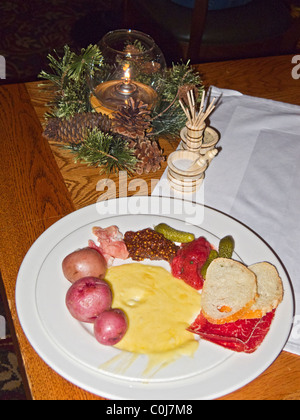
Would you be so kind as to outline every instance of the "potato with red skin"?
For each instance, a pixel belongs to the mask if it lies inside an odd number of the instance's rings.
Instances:
[[[98,316],[104,311],[110,309],[112,302],[112,293],[109,284],[103,280],[93,277],[85,277],[72,284],[66,295],[66,305],[71,315],[80,322],[93,323]]]
[[[126,316],[122,310],[118,309],[111,309],[101,313],[96,319],[94,323],[94,333],[95,337],[99,343],[103,345],[112,346],[118,343],[123,338],[126,333],[128,328],[128,324]]]
[[[86,247],[75,251],[65,257],[62,263],[62,269],[65,277],[72,283],[82,278],[91,276],[103,279],[107,270],[107,264],[106,260],[102,254],[96,250],[88,247]]]

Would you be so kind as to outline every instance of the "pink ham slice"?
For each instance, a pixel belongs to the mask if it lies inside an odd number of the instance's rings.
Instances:
[[[203,339],[214,343],[236,352],[254,353],[262,343],[267,334],[268,333],[275,314],[275,309],[260,319],[241,320],[231,323],[220,325],[209,323],[201,313],[194,322],[187,330],[199,335]]]
[[[88,246],[95,249],[102,253],[106,260],[110,266],[115,258],[124,260],[128,258],[129,254],[125,243],[123,240],[123,235],[119,230],[117,226],[111,226],[107,228],[95,227],[92,230],[93,233],[97,238],[98,245],[93,240],[89,240]]]

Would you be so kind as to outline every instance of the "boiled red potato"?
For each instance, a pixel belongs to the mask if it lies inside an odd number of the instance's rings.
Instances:
[[[93,277],[85,277],[72,284],[66,295],[66,305],[69,311],[74,318],[82,322],[93,323],[98,316],[103,312],[111,308],[112,300],[112,293],[110,287],[106,281]]]
[[[107,264],[106,260],[102,254],[96,250],[88,247],[81,249],[77,250],[65,257],[62,263],[62,267],[64,275],[71,283],[73,283],[78,280],[85,277],[96,277],[102,279],[104,278],[107,268]]]
[[[124,336],[128,328],[127,318],[123,311],[119,309],[109,309],[109,310],[102,312],[96,319],[94,323],[94,333],[95,337],[99,343],[105,345],[112,346],[118,343]]]

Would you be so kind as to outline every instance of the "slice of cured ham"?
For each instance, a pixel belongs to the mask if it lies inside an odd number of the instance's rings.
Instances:
[[[88,243],[89,247],[96,249],[104,256],[108,264],[110,266],[115,258],[124,260],[128,258],[129,254],[121,232],[119,230],[117,226],[111,226],[107,228],[95,227],[92,230],[93,233],[97,238],[98,245],[91,239]]]
[[[187,330],[199,335],[203,339],[237,352],[254,353],[262,343],[267,334],[268,333],[275,314],[275,310],[273,310],[260,319],[239,320],[235,322],[219,325],[208,322],[201,312],[200,314],[194,322]]]

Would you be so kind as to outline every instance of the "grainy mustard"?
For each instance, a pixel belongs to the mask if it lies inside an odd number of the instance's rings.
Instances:
[[[156,260],[161,260],[170,261],[175,255],[178,249],[178,247],[171,241],[165,238],[163,234],[159,233],[154,230],[150,228],[147,228],[136,232],[130,231],[126,232],[124,236],[124,240],[127,247],[129,253],[129,257],[136,261],[141,261],[145,259]]]

